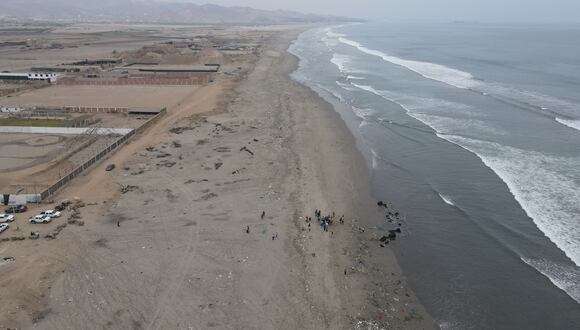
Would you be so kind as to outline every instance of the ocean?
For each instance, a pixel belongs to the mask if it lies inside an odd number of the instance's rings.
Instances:
[[[389,202],[405,216],[403,238],[397,241],[395,251],[412,288],[430,313],[444,329],[580,329],[580,55],[580,25],[512,25],[464,23],[419,23],[372,22],[311,29],[300,36],[289,50],[301,60],[293,76],[332,103],[355,137],[359,148],[368,161],[375,197]],[[383,219],[373,219],[378,224],[385,225]]]

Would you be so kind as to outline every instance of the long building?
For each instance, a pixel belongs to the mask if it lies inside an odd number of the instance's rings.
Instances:
[[[117,68],[115,70],[131,71],[150,72],[157,73],[155,72],[173,73],[177,72],[186,73],[201,73],[199,72],[213,73],[218,71],[220,67],[219,65],[200,65],[196,66],[190,65],[138,65],[135,64]]]
[[[2,72],[0,75],[0,80],[17,81],[37,80],[42,81],[46,81],[52,83],[56,82],[60,76],[56,73],[38,72],[17,73],[15,72]]]

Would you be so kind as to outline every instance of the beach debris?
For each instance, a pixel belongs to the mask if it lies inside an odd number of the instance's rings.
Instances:
[[[174,140],[173,142],[172,140],[172,146],[175,148],[181,148],[182,146],[183,145],[179,142]]]
[[[250,150],[250,149],[245,146],[241,148],[240,151],[241,153],[241,151],[245,151],[249,153],[249,154],[253,156],[254,154],[254,152]]]
[[[171,156],[171,154],[166,152],[160,152],[157,156],[156,154],[156,158],[165,158]]]
[[[202,198],[199,199],[206,201],[210,199],[218,197],[218,195],[212,192],[210,193],[208,193],[200,197]]]
[[[134,191],[138,190],[142,192],[144,191],[138,186],[134,185],[121,185],[121,189],[120,189],[122,194],[123,194]]]
[[[170,168],[176,165],[176,162],[171,161],[167,160],[164,160],[156,164],[156,165],[161,167],[162,166]]]
[[[36,232],[30,232],[29,239],[38,239],[40,237],[40,233]]]
[[[217,147],[213,149],[214,151],[222,153],[229,152],[232,150],[230,149],[232,148],[228,147],[220,146],[222,147]]]
[[[53,208],[57,211],[62,211],[66,209],[66,208],[72,204],[73,203],[69,200],[64,200]]]
[[[166,198],[171,202],[173,202],[177,200],[178,199],[178,195],[174,194],[172,190],[168,188],[167,188],[163,190],[166,194]]]
[[[194,130],[194,127],[176,127],[172,128],[168,131],[174,134],[181,134],[186,131],[189,131]]]
[[[214,163],[214,169],[217,170],[223,165],[223,162],[218,162]]]
[[[245,166],[244,168],[237,169],[233,171],[232,170],[232,175],[240,174],[242,171],[246,170]]]
[[[184,184],[198,183],[203,182],[207,182],[210,180],[206,179],[197,180],[190,179],[184,182]]]
[[[132,175],[139,175],[144,173],[145,171],[144,169],[140,169],[136,172],[129,173]]]

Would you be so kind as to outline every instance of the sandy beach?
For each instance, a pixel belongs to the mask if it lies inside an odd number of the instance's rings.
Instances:
[[[67,329],[378,329],[428,329],[437,328],[408,287],[391,249],[380,247],[379,238],[385,233],[368,227],[374,217],[385,216],[371,195],[367,167],[341,117],[319,95],[288,77],[297,65],[297,59],[285,50],[303,29],[285,27],[271,36],[249,73],[240,79],[223,79],[196,89],[168,109],[168,113],[158,123],[59,193],[54,200],[79,199],[86,205],[79,209],[85,226],[68,226],[57,239],[0,243],[0,255],[15,258],[0,265],[0,326],[4,328]],[[335,221],[326,233],[315,221],[309,227],[305,217],[313,217],[316,208],[326,214],[344,215],[344,225]],[[103,171],[108,163],[117,164],[114,172]]]

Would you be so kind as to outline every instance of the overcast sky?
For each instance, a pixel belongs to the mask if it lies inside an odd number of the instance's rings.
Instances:
[[[350,16],[365,18],[423,19],[440,20],[465,20],[488,21],[521,22],[580,22],[580,0],[162,0],[170,2],[182,1],[200,4],[209,3],[231,6],[247,6],[264,9],[287,9],[310,13]]]

